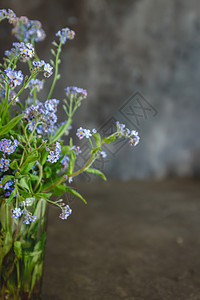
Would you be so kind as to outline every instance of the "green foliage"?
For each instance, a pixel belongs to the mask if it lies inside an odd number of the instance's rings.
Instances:
[[[108,143],[110,143],[116,140],[116,136],[114,137],[108,137],[103,139],[103,142]]]
[[[20,259],[22,258],[22,251],[21,242],[19,241],[15,241],[14,244],[14,251],[17,258]]]
[[[66,186],[65,188],[67,192],[68,192],[76,196],[82,200],[86,205],[87,203],[87,201],[75,190],[71,188]]]
[[[99,170],[92,168],[88,168],[87,167],[86,172],[95,174],[99,175],[102,179],[106,181],[107,180],[104,174]]]
[[[101,146],[101,137],[99,133],[96,133],[92,136],[94,136],[95,142],[98,148],[99,147]]]
[[[7,134],[11,129],[15,127],[24,116],[24,114],[20,114],[22,115],[19,115],[12,119],[9,123],[5,125],[0,127],[0,136]]]

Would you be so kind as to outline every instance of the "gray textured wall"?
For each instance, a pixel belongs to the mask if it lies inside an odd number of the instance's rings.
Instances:
[[[127,0],[123,1],[119,0],[102,1],[94,0],[65,1],[39,0],[32,1],[14,0],[1,0],[1,7],[10,7],[19,15],[26,15],[31,19],[40,19],[49,39],[37,45],[42,58],[49,57],[50,40],[54,40],[54,32],[63,27],[68,26],[76,31],[76,39],[66,45],[62,56],[63,62],[60,74],[64,74],[57,87],[54,96],[60,100],[64,96],[62,89],[68,85],[75,85],[86,88],[88,92],[88,98],[76,115],[74,127],[82,126],[99,128],[110,116],[115,116],[119,109],[131,94],[139,90],[145,98],[158,112],[154,118],[150,111],[145,121],[144,113],[140,120],[139,127],[141,138],[141,142],[139,146],[133,149],[125,145],[103,168],[107,174],[124,179],[136,177],[141,178],[151,176],[162,177],[168,175],[178,175],[185,176],[198,175],[200,171],[200,140],[199,136],[200,126],[199,118],[200,108],[200,2],[196,0]],[[9,47],[7,36],[10,28],[4,23],[0,30],[1,42],[1,50]],[[6,42],[2,47],[2,41]],[[127,126],[131,127],[128,121]]]

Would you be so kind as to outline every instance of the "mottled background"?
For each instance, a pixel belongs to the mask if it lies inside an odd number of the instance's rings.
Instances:
[[[50,52],[51,42],[54,38],[54,33],[61,28],[68,26],[76,31],[76,39],[67,43],[62,54],[61,78],[53,96],[61,100],[64,96],[63,88],[69,85],[75,85],[88,89],[88,98],[77,113],[74,122],[74,129],[80,126],[92,129],[94,127],[99,128],[112,117],[117,118],[131,128],[136,126],[141,136],[141,143],[134,149],[124,144],[119,151],[108,150],[110,161],[100,165],[102,170],[111,177],[123,179],[153,177],[178,176],[198,176],[200,172],[200,141],[199,137],[200,125],[199,119],[200,107],[200,2],[196,0],[109,0],[78,0],[33,0],[0,0],[1,8],[12,8],[18,16],[27,15],[29,19],[37,19],[41,21],[47,34],[47,39],[37,44],[40,57],[46,60],[51,56]],[[0,37],[1,53],[11,47],[10,34],[11,26],[4,21],[0,28]],[[126,103],[125,108],[130,108],[126,101],[132,95],[136,95],[130,99],[132,110],[139,115],[138,119],[130,115],[128,120],[126,114],[122,115],[122,106]],[[45,101],[51,79],[50,78],[40,99]],[[147,107],[145,112],[141,110],[140,104]]]

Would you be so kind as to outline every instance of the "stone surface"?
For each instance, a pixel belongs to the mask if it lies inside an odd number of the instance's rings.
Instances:
[[[134,151],[125,145],[117,154],[117,159],[112,158],[110,163],[103,167],[110,176],[126,179],[134,177],[141,178],[151,176],[162,177],[168,175],[177,175],[186,176],[199,175],[200,165],[200,141],[198,137],[200,128],[199,116],[200,112],[200,103],[199,99],[200,89],[199,81],[200,75],[200,2],[196,0],[167,0],[116,0],[111,1],[83,0],[79,1],[67,0],[48,1],[42,0],[28,1],[16,0],[1,0],[1,6],[13,8],[18,15],[26,15],[31,19],[37,19],[41,20],[48,36],[47,43],[38,44],[38,50],[42,58],[50,57],[49,51],[50,41],[54,39],[54,33],[63,26],[71,26],[76,32],[76,39],[65,47],[61,71],[64,75],[59,83],[54,95],[61,100],[64,95],[62,89],[68,85],[77,85],[88,89],[88,99],[77,114],[75,119],[74,128],[82,126],[99,128],[109,117],[114,115],[118,112],[119,119],[126,123],[128,127],[135,127],[119,113],[119,109],[134,91],[141,91],[145,98],[158,112],[155,118],[147,113],[147,119],[141,110],[135,108],[135,112],[140,113],[139,125],[133,115],[131,120],[138,125],[142,137],[140,145]],[[0,29],[1,52],[10,47],[8,43],[8,35],[10,28],[4,22],[4,27]],[[44,101],[47,93],[45,92],[41,95]],[[48,82],[46,88],[50,87]]]
[[[42,300],[84,300],[88,299],[99,300],[200,300],[200,279],[199,274],[200,262],[199,255],[200,245],[199,232],[200,220],[199,216],[200,204],[199,200],[200,194],[199,181],[183,180],[170,180],[166,181],[130,181],[126,183],[115,182],[109,183],[81,184],[79,191],[89,200],[87,207],[77,199],[67,199],[74,212],[66,222],[58,218],[59,210],[50,208],[49,219],[48,236],[47,240],[43,292]]]

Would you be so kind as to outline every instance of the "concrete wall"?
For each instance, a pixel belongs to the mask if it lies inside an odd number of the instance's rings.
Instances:
[[[49,51],[50,41],[54,39],[54,34],[58,29],[68,26],[76,31],[76,40],[67,43],[62,56],[63,62],[61,68],[62,77],[53,96],[61,100],[65,94],[61,90],[68,85],[76,85],[88,89],[88,98],[80,109],[76,116],[74,124],[75,129],[80,126],[91,128],[98,128],[112,116],[119,116],[129,127],[133,126],[127,118],[122,116],[120,109],[132,93],[140,91],[140,100],[150,108],[146,116],[139,108],[134,108],[136,113],[140,113],[139,122],[132,116],[131,122],[136,124],[140,132],[141,138],[141,144],[133,149],[127,145],[122,147],[116,155],[109,154],[112,159],[103,166],[104,171],[111,176],[124,179],[136,177],[141,178],[151,176],[162,177],[168,175],[178,175],[183,176],[200,175],[200,140],[199,136],[200,126],[199,118],[200,112],[200,2],[196,0],[123,0],[92,0],[66,1],[38,0],[32,1],[12,0],[1,0],[1,7],[10,7],[19,15],[26,15],[31,19],[40,19],[48,36],[45,42],[38,44],[38,48],[41,58],[50,57]],[[1,49],[9,49],[8,36],[10,27],[4,23],[0,30]],[[137,98],[133,98],[132,106],[138,106]]]

